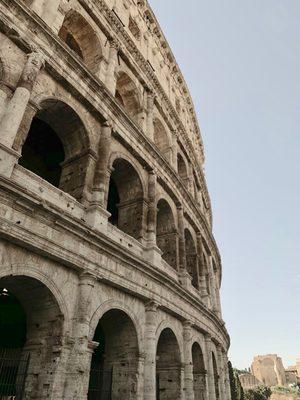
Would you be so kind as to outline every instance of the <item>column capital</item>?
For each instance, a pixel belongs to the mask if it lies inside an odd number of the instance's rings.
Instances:
[[[23,87],[31,91],[34,83],[35,83],[38,73],[43,66],[44,68],[45,62],[45,57],[41,50],[36,47],[32,47],[32,52],[27,55],[27,61],[24,67],[20,78],[18,83],[18,87]]]
[[[185,330],[186,329],[191,329],[193,325],[192,321],[187,319],[185,320],[184,320],[182,324]]]
[[[79,276],[79,285],[83,285],[87,284],[91,286],[95,286],[94,285],[97,280],[97,277],[93,274],[87,271],[83,271]]]
[[[120,43],[117,40],[117,39],[111,37],[108,41],[109,41],[109,45],[111,49],[115,49],[115,50],[119,51],[121,47]]]
[[[153,312],[157,312],[158,308],[159,308],[159,304],[154,300],[150,300],[147,304],[146,302],[145,309],[147,313],[149,311]]]

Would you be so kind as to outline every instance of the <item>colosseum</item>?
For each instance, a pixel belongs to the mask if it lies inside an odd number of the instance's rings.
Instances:
[[[230,400],[227,360],[229,337],[222,319],[219,290],[222,276],[221,260],[212,232],[211,204],[205,181],[203,145],[192,101],[186,84],[157,20],[146,0],[0,0],[0,230],[1,234],[0,301],[0,399],[108,400]]]

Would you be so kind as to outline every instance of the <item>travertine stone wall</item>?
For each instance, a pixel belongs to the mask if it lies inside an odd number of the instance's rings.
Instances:
[[[204,154],[201,136],[189,92],[166,40],[147,2],[134,0],[1,0],[0,8],[0,287],[16,297],[25,312],[27,327],[22,353],[31,355],[24,385],[25,399],[132,399],[163,400],[230,399],[227,364],[229,337],[222,319],[219,292],[222,276],[221,260],[212,232],[212,213],[203,170]]]
[[[257,379],[267,386],[285,385],[286,383],[285,371],[282,363],[282,359],[275,354],[270,354],[266,355],[260,356],[255,356],[251,366],[252,372]]]

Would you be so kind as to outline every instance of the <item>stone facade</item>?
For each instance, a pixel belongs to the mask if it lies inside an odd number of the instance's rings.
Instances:
[[[0,0],[0,233],[0,302],[2,319],[0,348],[18,349],[28,365],[16,374],[13,391],[24,391],[24,399],[177,400],[230,400],[227,360],[229,338],[222,319],[219,292],[222,275],[220,256],[213,236],[211,206],[203,172],[204,154],[200,133],[188,89],[153,13],[145,0]],[[15,320],[8,318],[13,308]]]
[[[252,372],[254,376],[266,386],[274,386],[278,385],[283,386],[287,383],[286,382],[285,370],[282,363],[282,359],[275,354],[269,354],[267,355],[263,355],[255,356],[251,366]]]

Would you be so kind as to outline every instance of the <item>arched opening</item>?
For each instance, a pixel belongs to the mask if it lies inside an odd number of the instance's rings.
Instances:
[[[159,338],[157,346],[156,363],[156,393],[157,391],[156,400],[172,400],[180,398],[181,380],[181,362],[179,345],[175,336],[171,329],[167,328],[162,331],[162,332]]]
[[[160,120],[156,119],[154,121],[154,142],[163,155],[169,160],[170,152],[170,145],[168,136],[166,131],[163,125]]]
[[[48,288],[38,280],[24,276],[10,276],[0,279],[0,397],[7,398],[42,398],[46,397],[46,390],[50,397],[58,361],[57,356],[53,350],[53,346],[60,345],[62,341],[63,319],[58,303]],[[48,378],[53,376],[53,380]]]
[[[117,78],[116,87],[116,92],[115,97],[121,106],[123,106],[127,112],[135,121],[135,122],[139,122],[139,116],[141,109],[139,97],[137,88],[132,79],[125,73],[121,72]]]
[[[187,167],[185,162],[183,158],[180,153],[178,153],[177,158],[177,164],[178,174],[179,176],[186,186],[188,185],[188,178]]]
[[[212,351],[212,359],[213,369],[214,381],[215,391],[216,399],[218,400],[220,398],[219,385],[219,377],[217,365],[216,359],[214,354]]]
[[[61,39],[80,57],[92,72],[97,72],[102,55],[101,44],[94,30],[84,18],[79,13],[74,10],[70,10],[65,17],[61,28],[58,34]]]
[[[54,100],[46,100],[41,105],[41,110],[37,112],[33,119],[26,139],[22,148],[22,155],[19,161],[19,164],[80,201],[83,198],[86,174],[90,160],[90,156],[87,152],[88,146],[86,132],[82,122],[73,109],[63,102]]]
[[[170,206],[166,200],[160,199],[157,205],[157,225],[156,229],[157,241],[157,245],[162,252],[162,258],[172,267],[177,271],[177,232],[176,228],[173,214]]]
[[[114,309],[105,313],[98,323],[93,340],[100,344],[94,352],[92,359],[90,377],[88,396],[88,400],[106,400],[137,399],[138,367],[138,354],[139,354],[137,333],[133,323],[126,313],[120,310]]]
[[[190,275],[192,278],[192,285],[197,289],[199,289],[198,264],[197,266],[197,255],[195,243],[193,238],[189,230],[185,229],[184,234],[185,234],[185,238],[186,260],[186,264],[187,270]]]
[[[113,164],[113,171],[111,175],[108,194],[107,209],[111,214],[109,221],[110,222],[129,235],[137,239],[143,238],[144,224],[145,207],[144,203],[142,183],[137,172],[129,162],[123,159],[116,159]]]
[[[193,372],[193,377],[194,399],[196,400],[204,400],[206,396],[206,372],[202,350],[199,344],[195,342],[192,347]]]

